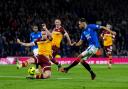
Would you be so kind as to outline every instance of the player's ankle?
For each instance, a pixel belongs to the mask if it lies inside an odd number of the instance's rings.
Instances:
[[[58,68],[62,67],[61,66],[61,64],[58,64]]]
[[[90,72],[89,70],[90,74],[94,74],[94,73],[91,69]]]
[[[17,69],[18,69],[22,68],[22,64],[17,64]]]
[[[70,68],[66,67],[67,68],[64,68],[66,72],[68,72]]]

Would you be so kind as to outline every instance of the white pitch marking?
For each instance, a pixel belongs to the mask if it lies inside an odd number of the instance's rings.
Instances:
[[[25,76],[0,76],[0,78],[25,78]],[[64,80],[71,79],[73,78],[55,78],[53,79]]]
[[[57,78],[55,79],[62,80],[73,79],[71,78]]]
[[[0,78],[25,78],[22,76],[0,76]]]
[[[0,76],[0,78],[25,78],[22,76]]]

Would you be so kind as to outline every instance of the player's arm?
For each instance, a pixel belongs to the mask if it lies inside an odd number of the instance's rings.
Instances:
[[[71,45],[71,40],[68,33],[67,32],[66,30],[64,36],[65,36],[67,40],[69,45]]]
[[[47,32],[48,36],[52,38],[52,33],[47,29],[46,24],[42,24],[42,28]]]
[[[75,43],[76,42],[72,43],[70,38],[69,35],[65,29],[65,34],[64,35],[66,38],[68,42],[68,45],[73,46]]]
[[[115,35],[112,35],[112,40],[115,41]]]
[[[100,37],[103,37],[103,33],[101,33]]]
[[[100,36],[101,39],[104,40],[104,33],[102,32]]]
[[[75,45],[75,46],[79,46],[83,44],[83,42],[85,39],[84,33],[82,33],[80,39]]]
[[[79,46],[83,44],[83,40],[80,39],[79,42],[76,43],[75,46]]]
[[[116,32],[112,31],[106,27],[104,26],[100,26],[100,28],[106,30],[110,32],[111,34],[116,35]]]
[[[26,43],[22,42],[18,39],[17,38],[17,43],[18,43],[24,46],[34,46],[36,44],[32,43]]]

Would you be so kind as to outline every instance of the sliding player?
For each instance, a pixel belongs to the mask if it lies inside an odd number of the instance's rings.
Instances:
[[[38,56],[34,57],[33,61],[31,58],[31,61],[25,61],[28,62],[38,64],[41,66],[41,73],[39,73],[33,76],[31,76],[27,77],[29,78],[44,79],[52,77],[51,76],[51,65],[50,60],[52,57],[52,49],[51,42],[52,38],[51,40],[51,34],[50,36],[49,31],[46,30],[41,32],[42,34],[42,38],[39,39],[33,42],[29,43],[25,43],[21,42],[18,38],[17,42],[22,45],[25,46],[33,46],[37,45],[38,47]],[[22,66],[22,63],[21,64]]]
[[[93,71],[88,63],[84,61],[86,60],[92,56],[92,55],[96,54],[97,50],[101,47],[100,46],[97,33],[96,31],[99,29],[101,29],[101,28],[106,30],[113,34],[115,34],[115,33],[105,27],[99,25],[93,24],[88,24],[87,26],[86,20],[83,18],[79,20],[79,28],[83,30],[82,35],[81,33],[81,37],[78,43],[74,44],[77,46],[83,45],[82,44],[84,40],[87,40],[89,45],[87,49],[80,54],[77,58],[77,60],[75,60],[72,64],[67,67],[63,68],[60,69],[61,72],[63,72],[67,73],[71,68],[75,66],[80,62],[88,71],[91,75],[91,79],[94,80],[96,76],[96,75]]]
[[[108,68],[111,69],[112,65],[112,49],[113,41],[115,37],[115,35],[111,34],[109,31],[103,30],[101,36],[102,39],[105,52],[106,55],[108,59]],[[109,24],[108,24],[105,26],[109,29],[112,29],[112,26]]]

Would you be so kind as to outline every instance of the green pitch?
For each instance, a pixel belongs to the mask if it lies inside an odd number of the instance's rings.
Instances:
[[[95,80],[91,80],[90,76],[88,72],[84,70],[84,68],[80,65],[77,66],[72,69],[67,74],[61,73],[56,70],[56,65],[52,66],[52,77],[49,79],[41,80],[29,80],[25,79],[25,77],[27,74],[27,68],[25,68],[18,70],[16,69],[15,65],[0,65],[0,89],[128,89],[128,65],[113,65],[113,68],[110,70],[111,69],[107,69],[107,65],[91,65],[91,66],[95,72],[96,72],[97,76]]]

